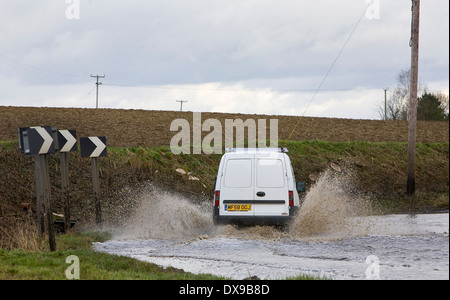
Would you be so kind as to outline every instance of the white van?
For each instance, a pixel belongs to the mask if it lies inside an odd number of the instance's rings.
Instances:
[[[293,169],[285,148],[260,148],[258,149],[227,149],[221,160],[215,186],[213,219],[215,225],[224,224],[235,224],[252,225],[256,224],[283,225],[290,221],[300,207],[300,201],[297,191],[304,191],[304,183],[300,182],[296,185]]]

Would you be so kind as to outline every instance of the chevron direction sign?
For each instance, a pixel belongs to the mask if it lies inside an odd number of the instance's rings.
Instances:
[[[24,129],[20,132],[21,134],[20,138],[23,142],[21,146],[23,150],[26,155],[39,155],[43,154],[54,153],[55,149],[54,147],[53,130],[51,126],[46,126],[44,127],[32,127]]]
[[[77,145],[76,130],[58,130],[57,136],[58,138],[58,146],[59,152],[64,152],[62,153],[68,152],[72,152],[77,151]]]
[[[86,158],[87,157],[93,158],[98,157],[103,157],[107,156],[107,139],[104,135],[103,137],[88,137],[80,138],[80,142],[81,156]]]

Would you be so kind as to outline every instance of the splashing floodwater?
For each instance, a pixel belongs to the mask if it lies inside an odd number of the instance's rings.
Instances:
[[[255,275],[263,279],[273,279],[302,274],[309,274],[339,279],[365,279],[367,266],[366,259],[370,254],[380,258],[380,279],[448,279],[449,269],[449,257],[448,214],[409,216],[405,215],[371,216],[368,201],[353,191],[351,174],[336,173],[327,170],[304,197],[301,210],[290,226],[285,231],[268,226],[259,226],[239,228],[232,226],[213,226],[211,200],[196,201],[172,192],[152,187],[139,196],[140,205],[114,240],[96,244],[95,249],[113,254],[123,255],[165,266],[170,266],[194,273],[211,273],[236,279],[241,279]]]
[[[288,228],[282,231],[271,226],[235,227],[230,225],[214,227],[212,223],[212,205],[209,199],[194,202],[190,199],[179,194],[154,187],[139,195],[138,207],[120,231],[117,238],[139,238],[144,239],[148,238],[171,239],[187,237],[194,237],[198,235],[219,236],[231,236],[241,238],[255,238],[270,239],[286,237],[299,239],[319,237],[323,239],[327,237],[336,238],[346,236],[352,233],[361,234],[355,230],[354,216],[366,215],[369,211],[368,201],[351,191],[351,174],[336,173],[330,170],[323,173],[315,185],[313,185],[303,201],[300,211]]]
[[[166,239],[173,239],[187,237],[191,237],[203,234],[212,226],[212,219],[208,205],[204,206],[196,204],[189,199],[178,194],[154,187],[147,189],[145,193],[140,194],[138,201],[139,204],[137,208],[120,231],[117,238],[134,238],[147,239],[151,238]]]
[[[361,234],[364,232],[357,232],[354,220],[355,216],[364,216],[370,214],[370,205],[367,199],[359,195],[352,188],[352,173],[337,173],[327,169],[321,176],[305,197],[301,209],[289,228],[290,237],[301,238],[320,236],[323,238],[326,236],[336,238],[351,234]]]

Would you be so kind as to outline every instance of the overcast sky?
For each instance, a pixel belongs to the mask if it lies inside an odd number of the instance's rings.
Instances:
[[[89,75],[106,75],[99,90],[99,108],[179,110],[177,99],[187,100],[182,109],[190,111],[248,113],[372,119],[379,119],[377,105],[384,100],[384,87],[395,88],[397,73],[410,67],[410,50],[411,0],[142,0],[0,0],[0,105],[67,107],[95,107],[95,79]],[[420,53],[419,80],[432,91],[449,93],[449,2],[445,0],[427,0],[421,3]],[[329,74],[315,97],[315,92],[332,66]]]

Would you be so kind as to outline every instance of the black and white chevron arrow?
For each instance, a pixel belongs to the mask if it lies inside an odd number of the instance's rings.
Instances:
[[[22,136],[23,144],[23,150],[26,155],[39,155],[43,154],[54,153],[54,146],[53,131],[51,126],[46,126],[44,127],[31,127],[21,132]]]
[[[58,130],[58,148],[60,152],[70,152],[77,151],[77,147],[76,130]]]
[[[104,135],[103,137],[86,137],[80,138],[80,142],[81,156],[84,157],[88,157],[92,158],[99,157],[103,157],[107,156],[107,139]]]

